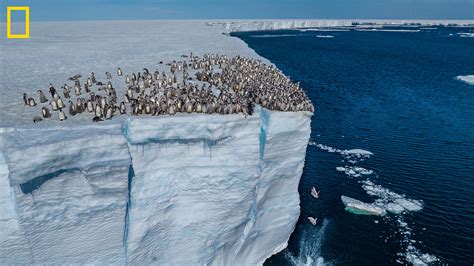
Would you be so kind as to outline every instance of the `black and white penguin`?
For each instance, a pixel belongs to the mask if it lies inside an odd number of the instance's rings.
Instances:
[[[43,90],[38,90],[39,94],[40,103],[46,103],[48,101],[46,97],[42,91]]]
[[[59,109],[58,117],[60,121],[63,121],[67,119],[66,115],[65,114],[62,109]]]
[[[98,122],[103,121],[100,117],[96,116],[95,116],[92,121],[94,122]]]
[[[52,97],[54,96],[55,93],[56,95],[56,90],[52,84],[50,82],[49,87],[49,91]]]
[[[51,117],[51,114],[48,108],[43,106],[42,109],[42,114],[43,118],[47,118]]]
[[[77,110],[74,104],[70,99],[69,101],[69,106],[68,110],[70,115],[73,116],[75,116],[77,114]]]
[[[63,88],[63,93],[65,98],[70,98],[70,92],[68,87],[66,86],[64,87]]]
[[[106,78],[108,79],[112,79],[112,75],[108,72],[104,73],[106,74]]]
[[[38,123],[42,121],[42,118],[39,116],[35,116],[33,119],[33,123]]]
[[[91,72],[91,78],[90,78],[92,83],[94,84],[98,83],[97,82],[94,72]]]
[[[30,97],[29,99],[28,97],[28,105],[32,107],[35,106],[36,106],[36,102],[35,102],[34,98]]]
[[[75,85],[75,92],[76,96],[80,96],[81,94],[81,87],[77,85]]]
[[[76,105],[76,107],[77,113],[81,113],[83,112],[85,108],[84,107],[84,99],[82,98],[77,98]]]
[[[117,69],[117,74],[118,76],[122,76],[123,74],[123,73],[120,67]]]
[[[90,113],[94,111],[94,109],[93,102],[89,99],[87,102],[87,111]]]
[[[102,109],[100,105],[98,104],[97,103],[95,110],[95,116],[100,117],[102,117]]]
[[[50,102],[50,104],[52,108],[53,111],[57,111],[58,109],[57,102],[53,100],[53,101]]]
[[[110,105],[106,110],[106,113],[105,118],[108,120],[112,119],[113,109]]]
[[[120,112],[121,114],[125,114],[126,112],[126,106],[124,102],[121,102],[120,105]]]
[[[64,108],[65,106],[61,98],[59,98],[56,100],[58,108]]]
[[[23,97],[24,103],[25,105],[29,105],[27,95],[26,93],[23,93]]]

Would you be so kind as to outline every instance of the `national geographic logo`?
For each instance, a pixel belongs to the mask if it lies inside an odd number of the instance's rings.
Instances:
[[[30,11],[29,6],[7,6],[7,38],[10,39],[28,39],[30,36],[30,25],[29,21],[30,15]],[[24,33],[12,33],[11,24],[11,16],[12,12],[19,12],[17,11],[22,12],[21,11],[25,12],[25,29]]]

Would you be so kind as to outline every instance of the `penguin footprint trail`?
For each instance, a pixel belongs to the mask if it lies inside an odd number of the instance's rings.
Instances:
[[[141,72],[124,75],[123,71],[120,67],[116,70],[115,77],[109,72],[105,72],[106,82],[98,81],[93,71],[87,79],[78,74],[71,77],[61,88],[57,90],[50,82],[48,96],[41,90],[34,96],[23,94],[23,99],[26,106],[34,108],[39,100],[41,107],[41,114],[33,117],[34,124],[46,119],[56,119],[63,121],[71,117],[88,114],[94,122],[109,120],[117,116],[126,114],[159,116],[164,115],[174,115],[178,113],[229,114],[241,113],[246,116],[251,115],[256,104],[271,110],[288,112],[307,111],[314,112],[314,106],[302,89],[273,66],[266,65],[259,60],[237,56],[229,59],[226,55],[206,54],[202,57],[191,55],[182,55],[182,60],[165,64],[159,63],[160,68],[168,70],[167,72],[156,70],[152,73],[146,68]],[[114,87],[115,80],[125,82],[124,86]]]

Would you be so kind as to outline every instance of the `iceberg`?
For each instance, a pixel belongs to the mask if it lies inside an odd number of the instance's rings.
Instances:
[[[385,210],[373,204],[365,203],[361,201],[342,195],[341,199],[345,206],[347,211],[348,211],[355,214],[368,215],[373,215],[382,216],[386,214]]]
[[[0,235],[0,264],[27,263],[156,264],[236,264],[245,265],[262,264],[270,256],[284,249],[300,214],[298,186],[303,169],[306,149],[309,140],[311,112],[278,112],[256,107],[253,116],[187,114],[154,118],[129,118],[96,125],[87,124],[19,126],[2,130],[0,136]]]
[[[464,76],[457,76],[456,79],[464,82],[471,85],[474,85],[474,75],[466,75]]]

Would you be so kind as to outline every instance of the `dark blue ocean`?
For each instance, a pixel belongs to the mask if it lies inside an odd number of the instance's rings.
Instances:
[[[288,76],[300,83],[315,105],[316,111],[312,121],[311,143],[308,147],[304,171],[299,188],[301,200],[301,216],[286,250],[270,258],[265,265],[305,264],[374,265],[425,263],[460,265],[474,265],[474,86],[456,79],[457,76],[474,75],[474,39],[458,33],[474,32],[474,28],[446,27],[391,27],[387,29],[409,31],[357,31],[352,28],[336,29],[332,31],[294,30],[236,33],[231,35],[240,38],[259,54],[271,61]],[[406,207],[419,207],[396,214],[390,213],[382,217],[359,215],[346,211],[341,200],[341,194],[369,203],[376,201],[381,206],[396,202],[404,202]],[[363,158],[347,156],[345,150],[362,149],[374,154]],[[319,200],[312,198],[309,191],[313,186],[321,191]],[[310,225],[307,216],[319,218],[316,226]]]

